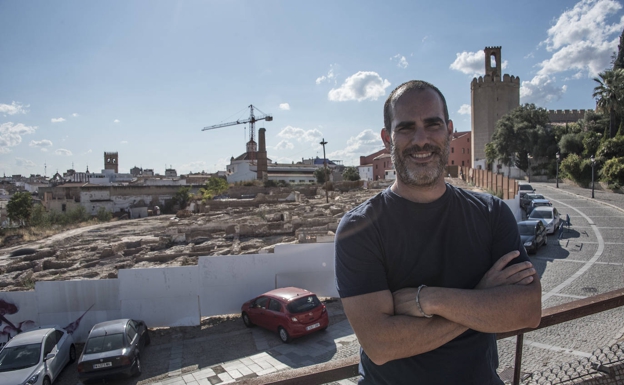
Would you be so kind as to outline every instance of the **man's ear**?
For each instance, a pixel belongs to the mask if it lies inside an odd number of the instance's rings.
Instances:
[[[449,120],[447,124],[448,131],[448,135],[450,136],[452,135],[454,131],[454,127],[453,122],[452,120]]]
[[[392,140],[391,137],[390,133],[384,128],[382,128],[381,131],[381,137],[384,144],[387,150],[390,150],[390,144]]]

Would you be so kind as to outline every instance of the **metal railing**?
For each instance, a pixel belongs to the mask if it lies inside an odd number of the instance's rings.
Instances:
[[[624,306],[624,288],[614,291],[552,307],[543,310],[541,321],[538,327],[519,330],[497,334],[497,339],[502,339],[517,336],[513,385],[520,385],[520,380],[522,360],[523,338],[525,333],[549,327],[619,307]],[[237,384],[254,385],[264,384],[269,385],[316,385],[341,380],[358,376],[359,354],[354,356],[321,364],[271,374],[255,378],[238,381]]]

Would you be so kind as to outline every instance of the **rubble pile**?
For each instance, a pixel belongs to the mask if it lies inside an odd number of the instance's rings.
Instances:
[[[271,200],[260,194],[249,204],[234,199],[229,205],[222,204],[208,205],[198,215],[183,210],[174,217],[165,215],[132,220],[123,220],[71,230],[39,241],[10,248],[0,249],[0,291],[15,291],[32,290],[36,281],[116,278],[120,269],[195,265],[199,256],[208,256],[242,254],[271,253],[276,244],[331,241],[341,218],[346,212],[381,190],[360,190],[346,192],[330,191],[326,202],[325,191],[319,190],[318,195],[307,197],[294,191],[287,199]]]

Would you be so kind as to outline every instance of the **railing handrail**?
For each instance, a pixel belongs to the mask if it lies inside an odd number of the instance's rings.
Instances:
[[[253,385],[316,385],[358,376],[359,354],[344,359],[332,361],[316,365],[275,373],[251,379],[239,380],[236,384]],[[502,339],[523,334],[532,331],[545,328],[619,307],[624,306],[624,288],[617,290],[556,306],[548,308],[543,310],[540,324],[535,328],[529,328],[497,334],[497,339]]]

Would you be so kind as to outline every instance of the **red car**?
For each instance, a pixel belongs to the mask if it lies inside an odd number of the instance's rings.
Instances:
[[[278,332],[280,338],[285,344],[292,339],[321,330],[325,330],[330,323],[325,305],[321,302],[315,294],[307,290],[293,287],[287,287],[273,290],[244,303],[241,308],[243,321],[248,328],[257,325],[272,331]]]

